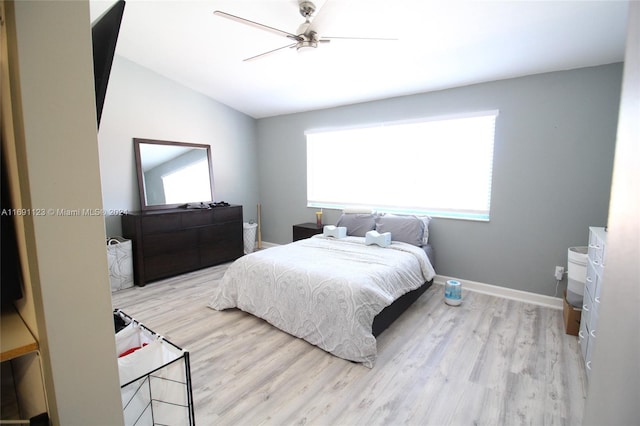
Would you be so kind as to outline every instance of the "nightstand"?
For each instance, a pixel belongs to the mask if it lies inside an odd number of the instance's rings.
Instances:
[[[314,235],[323,233],[324,225],[318,225],[315,223],[304,223],[300,224],[293,225],[293,241],[295,241],[312,237]]]

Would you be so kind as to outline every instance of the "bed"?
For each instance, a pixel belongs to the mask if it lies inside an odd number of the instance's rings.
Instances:
[[[345,225],[348,231],[345,238],[337,238],[321,235],[249,254],[231,264],[211,297],[208,306],[217,310],[237,308],[263,319],[285,332],[305,340],[340,358],[360,363],[370,368],[374,366],[377,354],[376,337],[425,291],[432,282],[435,272],[428,255],[430,247],[425,236],[428,232],[428,222],[423,218],[386,215],[384,220],[378,215],[357,215],[353,217],[343,214],[337,225]],[[367,243],[365,235],[371,228],[385,232],[396,231],[391,244],[385,247]]]

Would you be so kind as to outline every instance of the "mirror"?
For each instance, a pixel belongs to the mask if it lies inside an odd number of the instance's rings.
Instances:
[[[134,139],[134,146],[141,206],[141,210],[161,209],[174,208],[190,203],[213,203],[213,178],[210,145],[143,139]]]

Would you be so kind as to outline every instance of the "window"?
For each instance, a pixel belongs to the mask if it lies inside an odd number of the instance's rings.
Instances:
[[[306,132],[307,144],[307,203],[308,207],[325,208],[370,207],[379,211],[489,221],[495,121],[498,111],[427,119],[417,121],[388,123],[369,127]]]
[[[209,186],[209,171],[207,158],[197,161],[170,173],[162,176],[166,204],[175,204],[183,202],[184,200],[201,201],[208,201],[202,199],[203,194],[210,194],[211,190]]]

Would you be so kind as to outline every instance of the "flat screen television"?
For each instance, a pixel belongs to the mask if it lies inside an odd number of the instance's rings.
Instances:
[[[98,129],[100,124],[109,78],[114,56],[118,37],[125,6],[125,0],[119,0],[107,11],[98,19],[93,23],[92,28],[93,57],[94,67],[95,89],[97,121]]]

